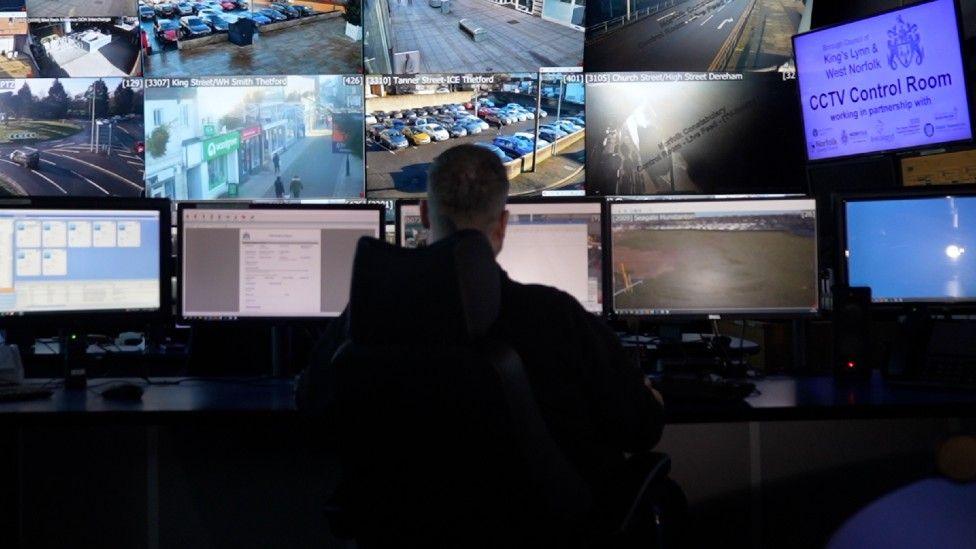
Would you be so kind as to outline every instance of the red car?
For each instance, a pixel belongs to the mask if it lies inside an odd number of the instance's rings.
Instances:
[[[229,0],[225,0],[220,3],[221,8],[226,11],[231,11],[237,9],[238,5],[234,2]]]
[[[180,37],[180,26],[175,20],[167,19],[162,19],[156,21],[155,28],[157,37],[164,42],[175,44],[177,43]]]
[[[474,108],[474,104],[471,102],[467,102],[463,105],[466,110],[471,110]]]
[[[497,109],[490,107],[480,107],[477,113],[479,117],[483,117],[495,113]]]

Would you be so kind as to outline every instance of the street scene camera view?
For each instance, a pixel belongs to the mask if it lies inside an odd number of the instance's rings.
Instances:
[[[26,54],[32,57],[41,77],[92,77],[115,76],[142,76],[142,64],[140,56],[138,21],[132,17],[35,18],[31,15],[29,27],[29,44]]]
[[[682,202],[632,204],[619,203],[611,206],[611,226],[613,273],[613,306],[618,313],[651,315],[724,313],[751,311],[815,311],[817,306],[816,227],[813,200]]]
[[[143,93],[141,79],[108,78],[104,79],[73,78],[69,79],[38,79],[0,80],[0,188],[7,194],[41,196],[47,195],[138,196],[143,192]]]
[[[322,76],[212,77],[187,79],[147,79],[146,102],[147,123],[145,132],[148,195],[175,199],[248,198],[300,199],[305,198],[361,198],[363,191],[363,148],[362,141],[363,97],[363,76]]]
[[[487,72],[537,71],[540,67],[574,67],[583,65],[584,0],[365,0],[364,8],[365,36],[364,40],[366,72],[372,74],[459,73],[464,71]]]
[[[422,197],[426,191],[426,173],[432,160],[448,148],[463,142],[484,147],[499,156],[508,171],[512,195],[531,195],[550,190],[582,190],[584,180],[585,126],[583,74],[578,72],[544,72],[540,73],[514,73],[394,76],[367,76],[366,100],[367,194],[370,198]]]
[[[599,0],[587,4],[586,53],[585,64],[588,71],[666,70],[721,71],[771,70],[793,62],[791,36],[797,32],[805,3],[800,0]]]
[[[778,73],[649,73],[587,73],[587,93],[590,131],[587,136],[587,193],[603,195],[631,195],[680,193],[721,194],[760,192],[804,192],[801,183],[805,179],[802,137],[795,80],[783,81]]]
[[[132,17],[136,16],[136,4],[134,0],[26,0],[26,7],[31,17],[90,17],[121,16]]]
[[[362,73],[361,0],[140,0],[138,8],[145,56],[145,75],[156,77],[186,77],[190,76],[283,74],[298,75]]]

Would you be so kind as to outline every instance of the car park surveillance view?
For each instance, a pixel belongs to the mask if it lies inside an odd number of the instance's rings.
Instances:
[[[302,199],[307,198],[361,198],[363,193],[363,76],[319,76],[213,77],[187,79],[147,79],[146,101],[147,123],[146,129],[147,194],[175,199],[250,198]]]
[[[585,65],[588,71],[686,70],[699,71],[728,71],[767,70],[793,62],[791,36],[797,32],[804,7],[802,0],[601,0],[587,3]]]
[[[366,31],[364,42],[366,72],[374,74],[493,72],[535,71],[542,67],[562,67],[581,66],[583,59],[583,0],[365,0],[363,18]]]
[[[136,4],[134,0],[27,0],[26,7],[30,17],[91,17],[120,16],[131,17],[136,16]]]
[[[81,77],[142,76],[142,62],[140,57],[138,20],[131,17],[31,18],[29,26],[30,40],[29,54],[33,57],[41,77]]]
[[[93,196],[140,196],[143,191],[143,93],[140,79],[108,78],[104,79],[75,78],[71,79],[36,79],[0,80],[0,189],[14,195]]]
[[[366,115],[367,170],[366,191],[370,198],[422,197],[426,191],[426,173],[432,160],[449,147],[462,143],[476,144],[494,152],[504,162],[510,178],[512,195],[531,195],[554,189],[581,189],[584,181],[585,125],[583,75],[577,72],[538,73],[513,73],[395,76],[367,76]]]
[[[266,74],[313,75],[361,73],[362,69],[362,50],[360,18],[361,0],[194,0],[182,1],[140,0],[138,9],[141,23],[146,75],[154,77],[188,77],[206,75],[248,76]]]

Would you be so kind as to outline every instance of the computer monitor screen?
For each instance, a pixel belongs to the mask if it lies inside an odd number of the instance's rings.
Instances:
[[[976,195],[938,196],[864,199],[848,200],[845,204],[846,267],[848,283],[852,286],[871,287],[873,302],[880,303],[922,302],[950,303],[976,301]]]
[[[517,282],[552,286],[571,294],[590,312],[598,313],[603,311],[602,288],[602,241],[601,204],[595,201],[511,203],[507,205],[510,217],[503,247],[497,259],[502,268]],[[401,247],[415,247],[426,245],[428,232],[422,227],[418,205],[400,203],[399,208],[399,238]]]
[[[893,11],[795,36],[794,45],[808,159],[817,160],[885,151],[933,146],[938,144],[971,139],[972,133],[955,0],[935,0],[915,4]]]
[[[733,314],[765,315],[815,313],[818,306],[818,286],[815,201],[811,199],[776,199],[772,200],[718,200],[714,201],[618,202],[610,204],[612,275],[612,309],[619,315],[690,316]]]
[[[160,209],[69,209],[27,206],[22,208],[0,205],[0,316],[18,316],[71,313],[160,312],[163,292],[161,270],[161,248],[164,244],[159,224],[167,222]]]
[[[179,213],[180,229],[180,308],[182,318],[205,320],[230,320],[238,318],[310,318],[339,316],[348,301],[354,255],[359,239],[364,236],[377,237],[381,235],[383,208],[375,205],[279,207],[256,204],[235,206],[197,207],[181,204]]]

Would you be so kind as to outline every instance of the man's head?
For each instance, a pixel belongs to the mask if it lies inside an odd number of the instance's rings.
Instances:
[[[428,199],[421,202],[421,216],[424,227],[430,230],[429,242],[434,242],[463,229],[474,229],[483,232],[491,243],[496,255],[501,251],[509,214],[505,209],[509,186],[506,170],[497,156],[488,149],[474,145],[464,144],[449,149],[433,160],[428,175]]]

